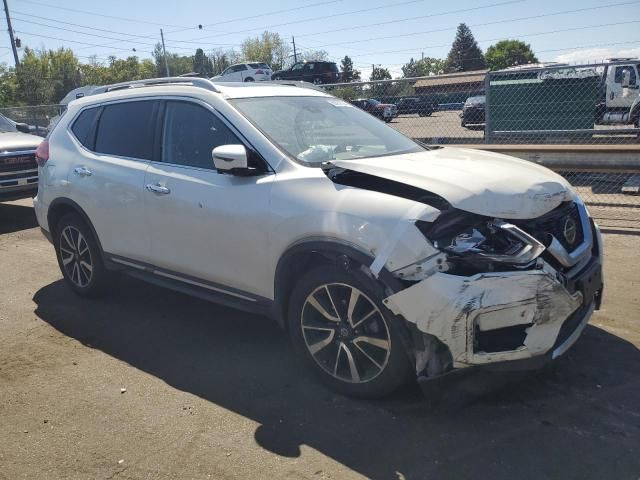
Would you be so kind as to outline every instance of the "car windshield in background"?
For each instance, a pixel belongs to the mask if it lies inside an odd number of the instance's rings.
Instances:
[[[17,132],[17,130],[14,123],[4,116],[0,114],[0,132]]]
[[[293,157],[304,163],[315,165],[335,159],[343,160],[418,152],[425,150],[409,139],[363,111],[341,100],[330,97],[298,97],[272,97],[246,98],[230,100],[232,104],[260,130],[275,143]]]

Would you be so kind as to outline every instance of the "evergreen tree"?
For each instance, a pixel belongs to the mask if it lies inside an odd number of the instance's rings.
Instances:
[[[446,60],[445,73],[452,73],[485,69],[486,65],[482,51],[477,44],[469,27],[462,22],[457,29],[456,36]]]
[[[341,67],[342,73],[341,82],[349,82],[356,81],[360,80],[360,72],[354,69],[352,60],[349,56],[345,56],[341,61]]]

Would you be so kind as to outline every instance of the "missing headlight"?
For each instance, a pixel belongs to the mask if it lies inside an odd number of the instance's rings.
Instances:
[[[453,261],[457,258],[474,261],[487,261],[514,264],[522,266],[530,264],[544,251],[545,246],[537,240],[513,224],[497,219],[493,219],[459,211],[455,211],[439,217],[432,223],[417,221],[416,225],[427,238],[433,243],[435,247],[448,254]]]

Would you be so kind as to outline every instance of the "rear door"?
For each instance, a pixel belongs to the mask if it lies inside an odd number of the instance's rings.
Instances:
[[[149,258],[150,248],[148,232],[145,219],[143,199],[145,171],[154,154],[155,132],[155,121],[159,105],[158,100],[130,100],[84,109],[71,124],[71,133],[78,147],[68,178],[70,197],[83,208],[93,224],[104,251],[113,255],[145,261]]]
[[[151,163],[146,175],[145,203],[151,241],[152,263],[164,270],[161,274],[219,292],[219,285],[257,294],[267,294],[261,281],[269,263],[264,253],[267,242],[267,223],[269,215],[269,195],[274,175],[242,177],[218,173],[214,168],[211,151],[217,146],[229,144],[244,144],[239,135],[209,106],[196,100],[176,99],[165,101],[162,125],[162,161]]]

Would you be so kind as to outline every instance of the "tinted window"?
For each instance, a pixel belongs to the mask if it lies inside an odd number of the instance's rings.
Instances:
[[[206,109],[196,104],[185,102],[168,102],[165,110],[163,144],[163,161],[169,163],[196,167],[213,169],[212,149],[221,145],[241,143],[233,133],[214,115]]]
[[[262,66],[265,64],[251,63],[248,65],[253,69],[265,68]]]
[[[91,108],[82,111],[73,124],[71,129],[77,139],[82,145],[91,150],[93,150],[94,137],[92,134],[94,131],[94,123],[100,108]]]
[[[152,159],[154,122],[153,117],[155,101],[136,101],[114,104],[105,106],[100,118],[96,139],[95,152],[142,159]]]
[[[247,68],[244,64],[240,64],[232,67],[231,68],[233,72],[238,72],[247,70]]]

